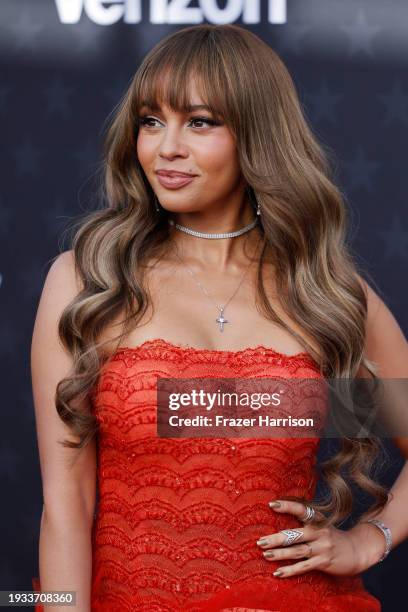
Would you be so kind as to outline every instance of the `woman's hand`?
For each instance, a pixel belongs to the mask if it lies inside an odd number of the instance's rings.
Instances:
[[[301,574],[311,570],[318,570],[337,575],[355,575],[365,570],[379,560],[384,549],[384,539],[381,533],[376,527],[366,523],[361,523],[348,530],[340,530],[333,526],[317,527],[311,523],[295,530],[303,534],[296,542],[290,545],[283,546],[286,536],[282,531],[269,535],[262,536],[257,542],[258,546],[263,549],[264,559],[276,561],[291,559],[305,559],[291,565],[285,565],[276,570],[273,574],[280,577],[287,577]],[[278,500],[269,504],[272,509],[277,512],[290,513],[302,520],[305,515],[305,505],[299,502]],[[278,502],[280,507],[271,505]]]

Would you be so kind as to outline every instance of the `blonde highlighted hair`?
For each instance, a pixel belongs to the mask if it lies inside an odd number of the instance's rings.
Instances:
[[[357,271],[357,263],[346,240],[347,228],[345,199],[333,180],[329,154],[318,141],[305,117],[292,79],[278,55],[256,35],[238,25],[215,25],[206,24],[181,29],[163,39],[146,55],[110,121],[104,143],[102,207],[86,214],[78,223],[72,242],[76,267],[84,288],[67,307],[61,317],[59,329],[61,340],[73,356],[74,368],[71,375],[58,383],[56,405],[60,417],[70,425],[77,441],[64,441],[65,446],[81,448],[97,433],[97,423],[89,404],[76,405],[78,399],[88,399],[106,355],[100,340],[101,332],[121,313],[125,314],[118,342],[135,327],[147,309],[149,298],[144,282],[143,265],[152,258],[165,254],[170,243],[166,211],[156,212],[153,193],[136,155],[139,110],[144,102],[153,108],[162,102],[175,110],[186,111],[190,103],[189,86],[194,77],[201,97],[214,116],[223,119],[235,137],[242,173],[262,208],[262,249],[258,264],[257,297],[265,317],[281,325],[298,340],[320,365],[322,374],[328,378],[354,378],[361,365],[375,378],[374,366],[364,356],[367,298]],[[388,499],[386,490],[369,476],[369,470],[382,447],[379,439],[371,438],[346,438],[339,452],[319,467],[329,490],[326,499],[309,503],[326,515],[320,525],[338,523],[349,515],[353,506],[353,490],[341,471],[347,470],[352,481],[377,499],[365,514],[381,510]],[[278,317],[267,297],[262,276],[266,250],[272,254],[276,272],[276,286],[283,310],[317,343],[319,353]]]

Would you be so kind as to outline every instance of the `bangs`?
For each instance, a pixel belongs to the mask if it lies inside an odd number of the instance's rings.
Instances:
[[[230,117],[232,109],[228,107],[228,97],[226,89],[226,79],[216,60],[216,50],[212,44],[191,47],[190,53],[186,53],[186,49],[176,45],[171,49],[166,48],[165,59],[160,52],[153,56],[140,73],[134,88],[134,113],[138,114],[142,106],[147,106],[155,112],[165,105],[175,112],[181,112],[188,113],[192,111],[192,87],[194,83],[197,93],[201,99],[200,103],[206,106],[213,116],[225,121]]]

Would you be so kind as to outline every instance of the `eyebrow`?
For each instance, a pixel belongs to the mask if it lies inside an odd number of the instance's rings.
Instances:
[[[198,104],[194,105],[189,105],[185,108],[185,112],[191,112],[195,110],[206,110],[210,112],[211,112],[209,107],[207,105],[203,104]],[[153,110],[161,110],[161,107],[158,105],[151,106],[145,102],[142,102],[141,107],[151,108]]]
[[[187,112],[190,112],[194,110],[206,110],[210,111],[210,108],[206,105],[202,104],[198,104],[196,105],[188,105],[187,108]]]

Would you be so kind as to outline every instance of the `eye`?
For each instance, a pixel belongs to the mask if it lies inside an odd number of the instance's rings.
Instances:
[[[159,121],[157,119],[149,115],[141,115],[138,119],[139,125],[145,127],[157,127],[151,124],[151,122]],[[198,122],[205,123],[209,126],[221,125],[219,122],[204,116],[190,118],[190,123]]]
[[[156,121],[156,119],[150,116],[146,115],[143,115],[139,117],[138,120],[139,125],[151,127],[149,124],[149,121]]]
[[[191,119],[192,122],[196,122],[196,121],[205,123],[208,125],[214,126],[215,125],[219,125],[219,123],[207,117],[195,117]]]

